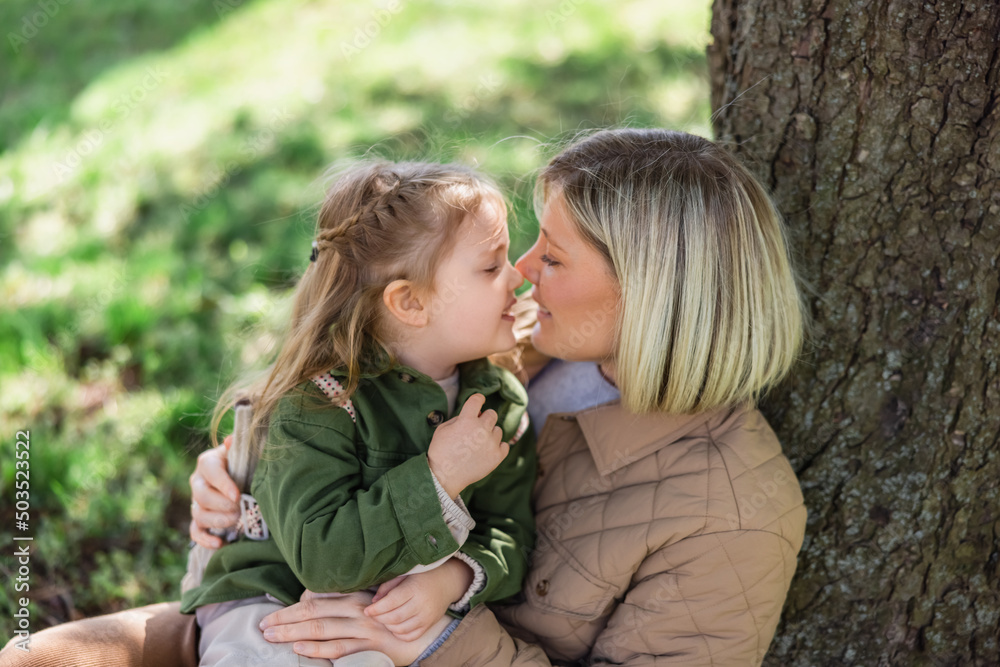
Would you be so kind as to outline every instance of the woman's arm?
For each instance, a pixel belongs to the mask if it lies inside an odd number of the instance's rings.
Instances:
[[[300,602],[268,615],[262,620],[261,627],[266,640],[276,643],[294,642],[293,650],[301,655],[317,658],[337,659],[360,651],[377,650],[390,656],[397,665],[407,665],[416,660],[451,622],[450,617],[443,617],[419,638],[411,641],[404,641],[397,638],[382,624],[364,614],[371,601],[371,594],[365,591],[348,594],[318,594],[306,590]]]
[[[695,536],[660,550],[646,558],[636,575],[637,582],[614,609],[591,650],[589,664],[639,665],[665,661],[683,665],[734,664],[759,665],[771,640],[795,562],[795,549],[778,535],[756,529]],[[511,636],[486,606],[480,605],[467,615],[440,648],[422,661],[423,667],[433,667],[459,664],[471,666],[545,666],[551,664],[540,648]],[[296,606],[284,611],[290,615],[280,621],[275,636],[294,640],[309,639],[310,656],[336,657],[341,650],[384,649],[392,635],[372,626],[358,642],[355,628],[334,623],[328,616],[349,617],[351,613],[321,605]]]
[[[473,666],[550,667],[552,663],[539,646],[512,637],[485,605],[481,605],[468,614],[442,645],[428,657],[421,661],[421,667],[447,667],[453,665]]]
[[[348,596],[324,597],[306,594],[303,601],[265,617],[265,638],[274,642],[295,642],[294,651],[312,657],[335,659],[358,651],[378,650],[391,656],[397,664],[408,664],[417,658],[437,639],[442,627],[435,627],[419,640],[411,642],[400,642],[384,626],[364,616],[364,593],[355,593]],[[479,605],[461,622],[442,646],[420,663],[423,667],[462,665],[499,665],[549,667],[551,663],[540,648],[512,638],[500,625],[485,605]]]

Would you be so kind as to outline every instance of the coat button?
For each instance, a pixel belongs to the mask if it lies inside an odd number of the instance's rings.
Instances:
[[[542,579],[536,586],[536,592],[538,596],[543,597],[547,595],[549,583],[547,579]]]
[[[432,535],[428,535],[428,541],[432,547],[436,547],[437,546],[437,542],[436,537]]]
[[[428,424],[433,427],[437,426],[442,423],[445,419],[445,415],[439,410],[435,410],[428,414],[427,419]]]
[[[405,372],[399,373],[399,379],[403,382],[409,384],[413,383],[416,379],[410,374]]]

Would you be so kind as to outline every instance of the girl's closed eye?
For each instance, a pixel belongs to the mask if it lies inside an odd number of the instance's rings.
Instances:
[[[498,271],[500,267],[498,266],[500,265],[495,265],[488,268],[484,272],[490,273],[494,273]]]

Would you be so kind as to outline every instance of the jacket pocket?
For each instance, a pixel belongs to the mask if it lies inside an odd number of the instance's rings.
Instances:
[[[360,462],[361,464],[362,482],[364,488],[370,488],[373,483],[391,469],[405,462],[411,456],[396,452],[383,452],[375,450],[366,450],[363,458]]]
[[[605,614],[616,592],[616,587],[591,574],[570,552],[563,544],[539,534],[532,566],[524,589],[527,601],[531,605],[540,609],[587,621],[593,620]]]

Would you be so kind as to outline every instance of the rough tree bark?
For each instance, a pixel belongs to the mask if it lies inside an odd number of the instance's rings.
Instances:
[[[1000,178],[1000,4],[995,0],[894,0],[715,0],[709,53],[716,136],[743,156],[771,188],[790,228],[816,326],[810,345],[790,382],[773,392],[764,406],[799,474],[810,512],[806,540],[783,620],[765,665],[1000,665],[1000,568],[998,562],[1000,455]]]

